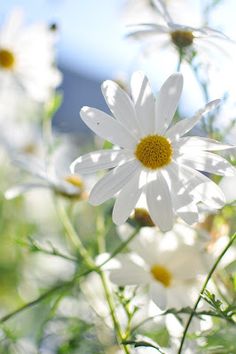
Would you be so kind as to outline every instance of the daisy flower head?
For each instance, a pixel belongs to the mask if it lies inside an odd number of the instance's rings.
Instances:
[[[116,257],[117,266],[109,270],[109,274],[111,281],[119,286],[135,285],[144,286],[148,286],[148,292],[150,297],[157,306],[161,309],[173,307],[179,308],[191,305],[194,297],[198,292],[199,285],[203,275],[207,274],[210,262],[207,256],[203,251],[200,244],[188,245],[177,239],[177,235],[172,230],[164,235],[155,228],[142,228],[136,237],[129,244],[129,248],[132,252],[131,253],[121,254]]]
[[[39,23],[27,26],[23,25],[23,13],[18,9],[14,9],[0,30],[0,75],[1,87],[11,89],[14,87],[20,88],[36,101],[42,102],[48,99],[51,93],[61,82],[61,74],[54,65],[55,57],[55,46],[56,35],[55,31],[51,30],[47,24]]]
[[[223,145],[214,140],[198,137],[183,137],[201,119],[202,115],[215,107],[219,104],[219,100],[212,101],[199,111],[190,119],[184,119],[174,125],[171,125],[181,94],[183,83],[183,76],[179,73],[171,75],[162,86],[156,100],[153,94],[147,78],[142,72],[135,72],[131,80],[131,97],[113,81],[105,81],[102,86],[102,92],[109,107],[115,118],[95,108],[83,107],[81,111],[81,117],[88,127],[101,137],[120,147],[108,150],[102,150],[90,153],[80,157],[71,164],[72,173],[90,174],[102,169],[112,169],[92,189],[89,200],[92,205],[99,205],[116,195],[116,199],[113,211],[113,221],[118,225],[125,222],[141,197],[145,194],[148,210],[153,221],[161,230],[166,231],[172,228],[175,214],[179,216],[190,224],[198,220],[198,209],[197,204],[200,200],[212,208],[221,208],[224,204],[224,195],[216,184],[197,170],[223,175],[234,175],[236,170],[224,158],[209,151],[225,150],[229,145]]]
[[[39,189],[43,189],[50,190],[57,194],[67,198],[78,200],[86,199],[87,196],[85,190],[85,186],[81,176],[77,176],[65,173],[65,171],[59,174],[55,166],[55,162],[48,166],[44,161],[37,157],[31,156],[28,154],[19,154],[12,157],[13,161],[12,162],[19,167],[29,175],[30,179],[25,183],[18,184],[9,188],[5,193],[6,199],[13,199],[31,190]]]
[[[148,23],[132,24],[128,26],[129,29],[127,37],[136,39],[144,44],[144,50],[149,52],[150,49],[154,53],[158,48],[163,49],[171,47],[185,59],[191,60],[194,53],[198,53],[199,50],[205,52],[210,56],[215,59],[215,50],[217,50],[218,54],[222,53],[222,40],[225,44],[231,42],[232,42],[228,37],[221,32],[207,26],[198,27],[194,27],[180,23],[176,23],[167,8],[166,4],[161,0],[154,0],[153,3],[162,20],[164,21],[164,24],[155,23]]]

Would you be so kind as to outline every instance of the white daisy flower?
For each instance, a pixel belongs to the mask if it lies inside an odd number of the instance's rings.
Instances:
[[[56,36],[55,32],[51,30],[48,25],[42,23],[38,24],[34,24],[27,27],[23,25],[23,17],[21,11],[14,10],[0,30],[0,87],[12,89],[13,86],[16,85],[24,90],[34,99],[38,101],[43,101],[47,100],[51,93],[61,82],[61,74],[54,65],[55,58],[54,47]]]
[[[6,199],[12,199],[17,197],[33,189],[47,189],[51,190],[56,193],[69,198],[76,198],[80,199],[85,197],[84,185],[83,181],[81,177],[68,174],[63,176],[58,175],[54,165],[48,166],[47,167],[46,163],[38,158],[29,155],[20,155],[14,157],[13,163],[19,166],[22,170],[27,172],[31,177],[30,182],[19,184],[8,189],[5,193]]]
[[[198,53],[199,49],[208,52],[208,55],[215,55],[215,50],[222,54],[222,39],[225,42],[232,42],[229,38],[221,32],[207,26],[198,27],[194,27],[187,25],[180,24],[175,22],[169,12],[165,4],[162,0],[155,0],[153,3],[164,21],[164,24],[150,23],[145,23],[130,25],[128,27],[129,31],[127,36],[143,41],[145,50],[150,50],[156,51],[158,47],[163,49],[171,46],[181,52],[190,55],[193,49]]]
[[[194,298],[198,293],[201,276],[207,273],[209,266],[209,259],[198,244],[192,246],[179,242],[173,245],[173,231],[164,235],[153,228],[142,228],[136,238],[129,243],[129,248],[134,252],[130,254],[121,254],[115,258],[120,263],[115,268],[114,263],[110,270],[109,274],[111,281],[119,286],[134,285],[149,286],[149,295],[156,305],[161,309],[173,307],[180,308],[192,305]]]
[[[146,197],[148,210],[153,221],[164,231],[172,229],[175,214],[181,217],[190,224],[198,220],[198,213],[197,202],[202,201],[211,208],[221,208],[224,204],[224,196],[219,187],[207,177],[196,170],[223,175],[234,175],[236,170],[224,158],[209,151],[216,151],[225,149],[229,147],[214,140],[200,137],[182,137],[194,127],[203,115],[218,105],[220,100],[211,101],[191,119],[185,119],[170,127],[182,91],[183,81],[182,75],[178,73],[170,76],[161,88],[156,100],[153,94],[147,78],[140,72],[135,72],[131,80],[132,99],[115,82],[105,81],[102,86],[102,92],[111,111],[114,115],[115,119],[100,110],[84,106],[81,111],[81,117],[88,127],[101,137],[120,147],[120,149],[102,150],[90,153],[80,157],[71,164],[72,172],[86,174],[95,172],[101,169],[113,169],[95,185],[91,192],[89,201],[93,205],[99,205],[116,195],[116,200],[113,211],[113,221],[118,225],[125,223],[143,193]]]

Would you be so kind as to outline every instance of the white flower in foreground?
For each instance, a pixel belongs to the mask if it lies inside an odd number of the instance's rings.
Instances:
[[[102,90],[107,103],[115,119],[100,110],[84,106],[81,111],[82,120],[98,135],[116,145],[120,146],[120,149],[102,150],[90,153],[80,157],[71,164],[72,173],[95,173],[97,170],[114,168],[96,184],[91,192],[89,201],[93,205],[99,205],[116,195],[116,200],[113,211],[113,221],[118,225],[125,222],[136,205],[142,194],[146,195],[147,206],[152,220],[163,230],[168,230],[172,228],[175,214],[181,217],[189,224],[198,221],[198,211],[197,202],[201,201],[211,208],[221,208],[224,204],[224,196],[219,187],[208,178],[196,170],[223,175],[234,175],[236,170],[224,158],[209,151],[216,151],[225,149],[230,147],[210,139],[199,137],[182,137],[194,127],[203,115],[218,105],[220,100],[211,101],[191,119],[185,119],[170,127],[182,91],[183,81],[182,75],[178,73],[170,76],[161,88],[157,100],[153,95],[147,78],[140,72],[135,72],[131,80],[132,99],[115,82],[105,81],[102,86]]]
[[[134,253],[128,254],[123,254],[116,257],[116,261],[120,262],[115,268],[114,264],[109,271],[111,281],[119,286],[136,285],[149,286],[149,293],[151,298],[159,308],[172,307],[179,308],[192,305],[195,296],[197,296],[200,280],[202,275],[207,273],[209,265],[209,260],[202,250],[197,244],[190,246],[180,242],[173,247],[173,231],[164,235],[153,228],[143,228],[135,239],[130,242],[129,247]]]
[[[33,189],[48,189],[63,196],[71,198],[76,198],[80,199],[85,196],[84,189],[84,184],[82,180],[79,176],[74,176],[69,174],[62,176],[57,175],[55,170],[55,166],[47,167],[43,160],[32,156],[23,155],[19,155],[14,157],[13,163],[21,168],[22,170],[28,172],[31,178],[30,182],[23,183],[12,187],[5,192],[5,197],[8,199],[12,199],[17,197]]]
[[[129,30],[128,36],[143,42],[145,50],[152,49],[154,53],[160,49],[164,49],[171,46],[175,49],[180,50],[183,55],[183,50],[187,54],[189,50],[193,49],[198,53],[199,49],[205,51],[214,58],[216,49],[218,55],[223,53],[222,43],[232,42],[228,37],[219,31],[211,28],[207,26],[203,26],[199,28],[189,26],[175,23],[166,6],[162,0],[155,0],[153,3],[157,11],[162,17],[165,23],[164,25],[155,23],[146,23],[136,24],[128,26]],[[189,14],[191,17],[192,13]]]
[[[54,65],[55,58],[54,47],[56,33],[50,29],[47,24],[40,23],[27,26],[23,25],[22,13],[18,10],[14,10],[0,30],[0,89],[11,88],[16,85],[25,91],[34,99],[38,101],[44,101],[48,99],[53,89],[59,85],[61,81],[61,74]]]

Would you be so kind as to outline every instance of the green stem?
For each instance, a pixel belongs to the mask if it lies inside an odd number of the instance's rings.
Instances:
[[[115,310],[115,306],[110,289],[109,288],[106,276],[103,271],[99,271],[99,273],[102,283],[106,298],[110,311],[115,331],[117,334],[118,343],[123,341],[123,336],[121,327],[118,319],[117,318]],[[126,345],[124,345],[124,350],[126,354],[128,354],[130,353]]]
[[[85,247],[83,245],[76,230],[74,228],[68,216],[62,203],[57,203],[57,208],[58,214],[63,225],[67,235],[71,243],[79,252],[86,264],[89,268],[95,268],[96,266]]]
[[[208,283],[212,276],[215,270],[223,257],[227,251],[236,239],[236,232],[232,237],[229,242],[224,249],[220,255],[217,259],[210,271],[204,283],[197,300],[193,308],[186,325],[184,330],[182,338],[178,352],[178,354],[181,354],[186,337],[188,330],[195,312],[201,299],[204,292]]]
[[[28,303],[24,305],[10,313],[9,313],[1,318],[0,319],[0,324],[5,322],[13,317],[27,309],[32,307],[45,299],[59,290],[63,289],[68,287],[69,288],[74,285],[75,281],[80,278],[87,275],[93,271],[97,271],[98,272],[102,266],[103,266],[124,249],[127,245],[134,237],[139,230],[139,228],[135,230],[135,231],[128,239],[119,246],[111,253],[110,257],[105,260],[100,266],[94,266],[89,268],[89,269],[82,273],[76,275],[75,278],[70,281],[60,284],[50,289],[46,292],[31,302]]]
[[[107,302],[109,307],[110,313],[113,323],[118,343],[123,341],[123,336],[122,329],[120,325],[119,321],[116,315],[115,306],[115,304],[113,298],[112,293],[109,287],[106,275],[102,270],[100,265],[100,268],[98,272],[100,276],[104,291]],[[97,216],[96,224],[97,228],[97,236],[98,248],[99,254],[103,253],[106,251],[105,242],[105,227],[103,214],[99,213]],[[128,348],[124,345],[123,346],[124,350],[126,354],[130,354]]]
[[[180,72],[181,66],[183,59],[183,51],[180,47],[178,50],[179,57],[177,67],[177,72]]]

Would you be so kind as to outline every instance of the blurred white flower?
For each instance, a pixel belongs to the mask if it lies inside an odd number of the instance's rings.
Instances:
[[[233,43],[229,38],[221,32],[207,26],[198,27],[194,27],[180,23],[176,23],[165,4],[163,0],[152,1],[162,17],[162,23],[164,20],[164,24],[160,24],[155,21],[154,23],[150,23],[142,21],[140,24],[132,24],[128,26],[129,30],[127,36],[139,40],[144,44],[143,48],[144,52],[152,54],[159,53],[159,49],[171,48],[175,50],[175,53],[181,52],[185,59],[190,59],[194,50],[198,55],[198,52],[206,52],[213,60],[216,52],[218,55],[224,53],[223,44],[229,42]]]
[[[8,189],[5,193],[5,197],[8,199],[12,199],[32,189],[39,189],[44,188],[51,190],[56,193],[66,197],[79,199],[83,199],[85,196],[84,183],[81,177],[68,174],[61,175],[57,174],[56,167],[53,162],[48,166],[45,161],[30,155],[18,155],[14,157],[13,163],[18,166],[29,174],[31,178],[30,182],[19,184]]]
[[[15,86],[19,87],[25,91],[36,101],[46,101],[52,92],[61,82],[61,74],[55,66],[55,51],[54,47],[56,38],[56,33],[50,29],[48,25],[43,23],[39,23],[27,26],[23,26],[23,15],[20,10],[15,9],[0,29],[0,89],[3,90],[7,89],[12,90]]]
[[[220,156],[208,151],[218,151],[232,147],[207,138],[197,137],[182,137],[194,127],[204,114],[216,107],[220,101],[216,100],[209,103],[195,114],[191,119],[185,119],[172,126],[171,124],[182,92],[183,80],[182,75],[178,73],[170,76],[162,86],[156,100],[153,94],[148,79],[141,72],[137,72],[132,75],[131,84],[132,100],[115,82],[105,81],[102,86],[103,94],[110,109],[116,119],[99,110],[84,106],[81,111],[81,117],[88,127],[101,137],[122,148],[119,149],[103,150],[93,152],[80,157],[70,166],[73,173],[79,172],[83,174],[93,173],[101,169],[114,168],[94,186],[91,192],[89,201],[93,205],[99,205],[116,195],[116,200],[113,211],[113,221],[118,225],[125,223],[143,193],[146,197],[148,210],[153,221],[164,231],[172,229],[175,214],[191,225],[198,220],[198,208],[196,204],[201,201],[212,208],[221,208],[224,204],[224,195],[218,186],[198,170],[221,175],[235,175],[235,168],[226,160]]]
[[[154,228],[143,228],[135,239],[130,242],[129,247],[133,252],[129,254],[121,254],[115,258],[118,264],[115,268],[114,264],[110,272],[110,279],[116,284],[120,286],[133,285],[149,286],[149,293],[151,298],[160,309],[173,307],[178,308],[189,306],[193,303],[199,284],[202,275],[207,274],[209,266],[209,259],[198,244],[191,246],[185,244],[176,239],[174,243],[172,242],[174,233],[170,232],[165,235],[159,232]]]

